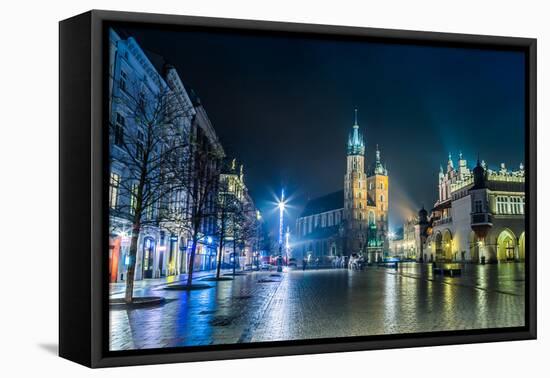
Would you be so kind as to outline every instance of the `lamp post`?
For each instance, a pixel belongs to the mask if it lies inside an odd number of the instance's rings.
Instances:
[[[284,214],[285,206],[284,189],[282,189],[281,192],[281,197],[278,203],[279,213],[279,237],[278,241],[279,243],[279,247],[278,266],[277,271],[280,272],[282,271],[282,250],[283,246]]]
[[[256,218],[257,222],[256,227],[257,231],[256,240],[256,266],[259,271],[260,268],[260,246],[261,226],[261,222],[262,218],[260,210],[256,210]]]

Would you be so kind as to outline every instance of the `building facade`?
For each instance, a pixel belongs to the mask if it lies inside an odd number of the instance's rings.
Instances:
[[[421,242],[421,228],[420,221],[418,216],[414,216],[407,219],[399,233],[390,237],[389,246],[390,255],[401,260],[415,260],[419,259]]]
[[[132,165],[128,164],[128,151],[139,148],[136,142],[131,147],[130,142],[138,140],[140,131],[134,119],[136,98],[140,97],[145,101],[151,100],[166,89],[166,84],[137,43],[133,38],[123,39],[111,28],[109,37],[110,55],[109,73],[110,105],[109,109],[110,171],[109,201],[110,217],[109,258],[109,276],[111,282],[124,281],[130,260],[129,253],[131,239],[135,197],[134,188],[135,173]],[[150,278],[160,274],[165,268],[162,258],[162,235],[158,223],[154,221],[158,216],[158,208],[151,207],[147,212],[148,219],[141,228],[138,243],[135,273],[135,279]]]
[[[455,168],[450,154],[446,169],[440,168],[438,183],[439,198],[432,209],[426,229],[419,226],[417,240],[425,240],[424,244],[417,241],[416,251],[423,251],[417,254],[417,260],[427,261],[488,263],[492,262],[523,261],[525,257],[525,171],[522,163],[517,170],[508,170],[503,162],[498,170],[491,170],[484,161],[478,161],[473,169],[467,168],[467,161],[459,154],[458,167]]]
[[[366,147],[364,138],[359,129],[356,109],[355,114],[355,122],[349,135],[347,145],[346,167],[343,190],[332,193],[309,201],[296,222],[296,230],[297,240],[295,248],[296,255],[301,258],[319,260],[326,263],[339,256],[363,255],[370,261],[377,261],[382,259],[387,248],[389,196],[389,181],[386,168],[382,165],[380,152],[377,145],[375,152],[375,160],[373,165],[367,170],[365,159]]]
[[[193,201],[204,201],[203,205],[196,205],[201,208],[200,227],[199,237],[194,260],[194,270],[210,270],[215,268],[218,243],[217,242],[217,203],[219,187],[219,180],[225,153],[201,100],[195,93],[191,92],[191,98],[196,112],[191,129],[191,154],[190,169],[192,173],[189,178],[193,182],[189,187],[191,191],[189,205],[191,209],[195,208]],[[189,267],[192,244],[187,243],[187,267]]]
[[[248,266],[257,265],[259,261],[262,232],[261,226],[262,222],[261,214],[257,209],[245,183],[244,166],[238,164],[234,158],[225,168],[220,175],[220,187],[218,197],[219,208],[218,213],[218,223],[219,237],[223,238],[222,259],[223,264],[235,265],[241,268]]]
[[[201,221],[199,238],[193,264],[195,270],[206,270],[215,268],[217,245],[216,238],[217,216],[216,212],[217,186],[224,152],[200,99],[191,92],[187,91],[176,69],[158,57],[145,52],[132,37],[123,38],[111,28],[109,33],[109,105],[110,177],[109,194],[110,220],[109,255],[109,282],[125,282],[129,264],[135,263],[135,280],[177,275],[187,272],[190,264],[191,240],[189,221],[192,217],[196,192],[200,192],[201,182],[207,181],[216,183],[215,187],[209,190]],[[138,175],[130,162],[146,151],[147,138],[149,134],[162,135],[162,140],[169,141],[155,147],[147,153],[158,156],[167,150],[177,151],[177,155],[171,163],[181,165],[187,181],[180,180],[173,190],[170,183],[158,188],[158,197],[147,201],[140,224],[135,261],[131,261],[129,252],[137,195],[135,182]],[[141,108],[142,118],[148,116],[147,109],[153,108],[159,101],[163,101],[162,119],[155,124],[156,130],[148,134],[136,115]],[[150,164],[155,167],[149,174],[152,178],[167,176],[160,164]],[[187,173],[199,169],[207,173],[203,180],[193,180],[193,176]],[[171,145],[171,141],[179,143],[179,147]],[[170,128],[163,129],[163,124],[170,124]],[[175,135],[163,135],[167,130]]]

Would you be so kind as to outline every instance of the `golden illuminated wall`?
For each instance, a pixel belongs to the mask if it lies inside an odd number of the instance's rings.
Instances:
[[[389,198],[389,180],[388,176],[382,175],[375,175],[368,178],[369,195],[374,203],[374,208],[376,217],[377,229],[382,232],[388,232],[388,220]]]
[[[344,201],[345,205],[345,217],[348,222],[348,228],[359,230],[365,228],[367,224],[367,179],[364,170],[364,157],[357,155],[348,156],[348,170],[345,176],[344,184],[345,188],[344,193],[345,197]]]

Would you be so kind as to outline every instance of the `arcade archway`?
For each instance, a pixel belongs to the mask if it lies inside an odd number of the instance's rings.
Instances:
[[[440,261],[444,259],[443,242],[443,240],[441,232],[437,232],[435,236],[435,255],[436,261]]]
[[[450,231],[451,230],[446,229],[443,233],[442,238],[442,244],[444,259],[447,261],[451,261],[453,258],[452,250],[453,244],[452,235]]]
[[[519,259],[517,251],[517,240],[513,232],[508,229],[504,229],[499,235],[497,239],[497,260],[500,262],[511,261],[515,261]]]

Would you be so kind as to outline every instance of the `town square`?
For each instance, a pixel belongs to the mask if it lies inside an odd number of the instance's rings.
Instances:
[[[522,83],[523,60],[508,52],[495,52],[505,62],[498,74],[484,70],[495,57],[487,52],[456,49],[431,50],[427,47],[351,43],[322,48],[313,41],[270,37],[263,43],[247,35],[219,36],[193,31],[170,32],[160,40],[154,31],[127,28],[109,29],[109,240],[108,251],[109,343],[110,351],[376,336],[521,327],[525,325],[525,262],[529,255],[526,245],[524,144],[522,140],[523,98],[509,94]],[[410,57],[405,61],[395,61],[393,48]],[[272,88],[265,97],[258,94],[265,85]],[[280,50],[299,59],[281,59]]]

